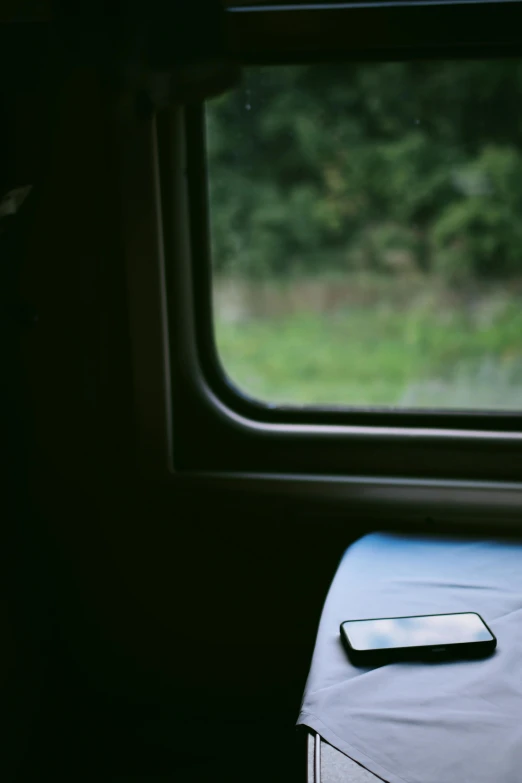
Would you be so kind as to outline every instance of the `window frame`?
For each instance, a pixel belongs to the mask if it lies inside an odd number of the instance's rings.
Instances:
[[[266,3],[253,6],[231,4],[227,9],[225,26],[227,50],[230,57],[241,64],[288,63],[368,58],[387,59],[395,57],[436,56],[483,56],[486,51],[492,54],[520,53],[522,38],[520,27],[522,8],[520,0],[357,0],[351,3],[322,0],[316,3],[291,0],[287,3]]]
[[[172,380],[174,446],[173,465],[180,473],[247,475],[314,477],[321,482],[363,476],[375,480],[409,482],[512,482],[522,481],[522,414],[497,412],[425,411],[275,406],[255,401],[243,395],[227,379],[216,352],[213,327],[207,185],[205,162],[203,105],[194,104],[161,113],[157,123],[159,195],[163,217],[162,228]],[[429,57],[470,57],[478,51],[476,42],[441,44],[438,50],[430,49]],[[482,56],[507,56],[522,53],[521,40],[479,46]],[[286,62],[279,51],[266,46],[263,56],[257,51],[242,56],[243,64]],[[402,44],[398,52],[396,47],[371,49],[371,60],[405,56]],[[232,11],[234,36],[238,36],[238,17],[247,19],[250,26],[254,15],[264,12]],[[332,59],[332,50],[299,52],[306,59]],[[417,40],[408,52],[409,57],[427,56]],[[413,7],[389,6],[402,14],[408,15]],[[349,53],[360,60],[359,51]]]

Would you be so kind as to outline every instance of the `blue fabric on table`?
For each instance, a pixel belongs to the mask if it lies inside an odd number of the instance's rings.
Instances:
[[[324,607],[299,721],[317,731],[326,741],[389,783],[519,783],[522,779],[522,546],[519,542],[407,536],[381,533],[365,536],[347,550],[337,570]],[[351,664],[340,641],[339,626],[344,620],[463,611],[479,612],[498,639],[497,652],[487,659],[455,662],[390,664],[376,668],[358,669]]]

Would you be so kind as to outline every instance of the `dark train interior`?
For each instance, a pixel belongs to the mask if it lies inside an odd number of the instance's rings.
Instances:
[[[517,414],[471,424],[465,413],[441,424],[441,437],[425,411],[398,425],[393,408],[383,413],[254,406],[216,379],[207,357],[209,292],[202,256],[208,239],[201,199],[201,107],[206,100],[235,87],[244,64],[395,56],[412,33],[357,16],[358,33],[328,18],[324,2],[294,24],[297,2],[261,16],[256,2],[249,11],[219,2],[27,2],[6,2],[0,10],[2,81],[0,115],[2,208],[0,214],[3,454],[2,575],[2,702],[5,714],[2,780],[306,780],[304,737],[295,727],[325,597],[343,550],[366,532],[386,528],[468,534],[479,529],[512,535],[518,523],[522,467]],[[417,48],[459,44],[444,23],[426,26]],[[468,50],[481,54],[475,35]]]

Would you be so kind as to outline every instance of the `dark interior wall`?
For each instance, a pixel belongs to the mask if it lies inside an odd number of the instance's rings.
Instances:
[[[195,719],[221,723],[214,709],[241,722],[260,710],[280,711],[288,728],[295,719],[324,594],[343,548],[353,535],[334,528],[321,530],[321,519],[299,518],[288,507],[267,516],[249,497],[223,502],[220,497],[183,488],[173,479],[143,477],[139,471],[137,409],[128,298],[121,147],[130,133],[146,139],[152,118],[135,110],[133,103],[117,97],[94,70],[77,69],[25,104],[20,117],[24,150],[17,154],[22,172],[31,155],[41,156],[41,138],[48,138],[22,265],[22,295],[38,318],[22,335],[31,515],[37,560],[44,563],[40,618],[52,631],[44,654],[48,664],[31,740],[34,763],[63,761],[63,728],[51,735],[50,702],[60,705],[70,731],[85,738],[109,713],[112,724],[122,721],[126,731],[147,714],[172,715],[192,704]],[[143,215],[150,214],[150,192],[144,186]],[[124,735],[121,748],[140,744]]]
[[[212,497],[201,499],[177,488],[176,484],[142,479],[137,475],[133,390],[120,203],[116,106],[94,73],[79,72],[61,87],[54,116],[47,176],[40,191],[24,276],[26,297],[38,315],[38,324],[23,336],[33,418],[31,481],[48,526],[86,601],[111,635],[144,659],[165,656],[162,666],[186,645],[192,658],[195,639],[204,638],[203,617],[207,618],[215,645],[246,642],[258,636],[246,621],[246,614],[270,619],[280,639],[291,642],[296,630],[290,632],[287,601],[300,605],[301,573],[311,580],[305,553],[317,551],[308,528],[286,511],[283,519],[260,518],[248,504],[216,509]],[[149,123],[151,118],[135,116],[135,123]]]

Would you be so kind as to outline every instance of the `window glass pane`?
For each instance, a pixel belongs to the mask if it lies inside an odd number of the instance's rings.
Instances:
[[[522,408],[522,64],[517,60],[499,60],[256,67],[246,70],[241,88],[207,104],[207,123],[215,340],[224,371],[244,394],[274,404],[511,410]]]

